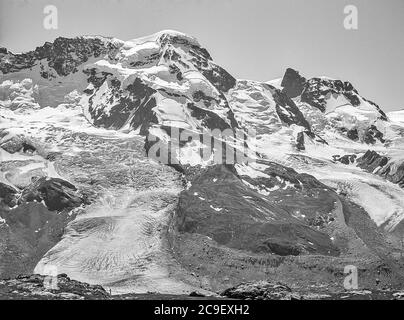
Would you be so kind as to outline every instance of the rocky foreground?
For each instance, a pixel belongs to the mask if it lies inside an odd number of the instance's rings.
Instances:
[[[237,286],[225,290],[219,294],[212,296],[206,296],[197,292],[193,292],[188,295],[175,295],[161,294],[150,292],[143,294],[135,294],[113,295],[106,291],[102,286],[89,284],[70,279],[67,275],[63,274],[57,276],[57,286],[49,287],[53,280],[49,279],[42,275],[34,274],[29,276],[22,275],[12,279],[0,280],[0,300],[111,300],[178,300],[201,299],[229,299],[252,300],[354,300],[400,300],[404,299],[404,291],[392,290],[387,288],[379,290],[357,290],[334,292],[328,292],[323,288],[314,288],[294,290],[284,284],[264,281],[252,283],[243,283]]]

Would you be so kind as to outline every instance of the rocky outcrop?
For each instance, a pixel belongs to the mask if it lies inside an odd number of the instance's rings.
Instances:
[[[9,207],[14,207],[16,204],[16,197],[18,192],[19,191],[14,188],[8,185],[1,182],[0,183],[0,204],[4,204]]]
[[[52,211],[61,211],[66,209],[69,210],[79,206],[84,202],[78,194],[76,187],[67,181],[57,178],[41,177],[35,181],[23,191],[18,201],[19,204],[36,201],[37,202],[44,202],[48,209]]]
[[[371,125],[367,128],[366,129],[363,137],[363,141],[367,144],[375,144],[378,139],[383,144],[385,141],[383,134],[381,131],[379,131],[375,125]]]
[[[351,129],[347,131],[347,137],[352,140],[354,141],[358,141],[359,139],[359,134],[357,129],[355,128],[353,129]],[[343,129],[342,131],[344,131]]]
[[[33,274],[34,275],[20,276],[13,279],[0,280],[0,300],[6,299],[19,300],[23,300],[27,299],[32,300],[89,300],[110,299],[110,294],[102,287],[98,285],[92,285],[74,280],[70,279],[66,274],[61,274],[55,277]]]
[[[347,165],[355,163],[356,159],[357,159],[357,155],[353,154],[349,155],[345,155],[341,156],[339,155],[335,155],[333,156],[333,160],[337,162],[341,162],[343,164]]]
[[[369,172],[377,174],[383,177],[392,182],[404,187],[404,162],[398,162],[392,161],[387,157],[379,154],[375,151],[369,149],[363,156],[357,159],[357,166]]]
[[[304,86],[306,82],[306,78],[302,77],[299,73],[299,72],[291,68],[287,68],[287,69],[282,80],[281,85],[283,87],[282,92],[286,94],[289,98],[294,98],[298,96],[303,92]]]
[[[363,156],[359,158],[357,162],[359,167],[366,170],[371,172],[375,171],[375,169],[383,167],[387,164],[389,160],[387,157],[379,155],[376,151],[370,150],[368,150]]]
[[[281,84],[283,93],[289,98],[296,98],[295,101],[303,113],[302,117],[307,119],[311,126],[314,133],[321,135],[326,124],[334,128],[352,140],[368,144],[374,144],[378,141],[384,144],[383,125],[378,121],[388,121],[387,116],[377,104],[360,96],[358,92],[350,82],[324,77],[317,77],[306,79],[300,75],[297,71],[289,68],[286,72]],[[325,115],[319,114],[318,110]]]
[[[243,283],[237,286],[225,290],[220,294],[229,298],[248,300],[283,300],[300,299],[300,296],[292,293],[292,289],[289,287],[280,283],[273,283],[265,281],[254,283]]]
[[[301,150],[305,150],[305,146],[304,141],[305,143],[304,134],[303,132],[298,132],[296,139],[296,148],[301,151]]]
[[[357,90],[354,88],[350,82],[345,81],[320,78],[310,78],[306,83],[304,87],[303,91],[301,95],[301,101],[309,104],[319,109],[323,112],[325,111],[326,97],[331,94],[340,94],[344,96],[353,106],[358,106],[360,103]]]
[[[15,135],[15,136],[1,144],[0,147],[10,153],[22,152],[26,153],[27,152],[35,152],[36,150],[36,146],[35,148],[34,143],[25,137],[19,135]]]
[[[88,104],[88,111],[95,126],[113,129],[120,129],[129,121],[129,125],[133,128],[139,128],[141,134],[145,134],[152,124],[158,124],[158,120],[155,114],[152,110],[156,105],[156,99],[152,96],[156,91],[148,86],[138,78],[136,79],[126,87],[121,87],[121,82],[115,78],[103,73],[97,74],[95,69],[85,71],[91,75],[88,80],[96,88],[106,81],[110,82],[110,91],[100,93],[106,101],[110,101],[110,104],[95,104],[94,100],[98,99],[98,93],[90,96]],[[101,82],[99,85],[97,81]]]
[[[301,112],[292,99],[283,92],[278,89],[273,88],[275,91],[273,97],[276,103],[276,107],[277,113],[280,119],[289,126],[293,124],[301,126],[305,128],[307,132],[312,132],[309,124]]]
[[[382,143],[385,143],[386,141],[382,132],[373,124],[369,124],[364,128],[358,131],[358,128],[353,128],[348,130],[344,127],[340,128],[340,129],[342,133],[346,133],[346,136],[351,140],[361,142],[368,144],[374,144],[378,141]]]
[[[339,95],[345,98],[352,106],[356,107],[360,105],[361,99],[373,106],[378,113],[380,119],[386,121],[388,120],[386,115],[377,104],[360,96],[358,92],[350,82],[326,78],[315,77],[313,78],[307,79],[300,75],[298,71],[288,68],[285,73],[281,85],[283,88],[282,90],[288,97],[293,98],[300,96],[302,102],[310,104],[312,106],[317,108],[323,112],[326,110],[327,99],[332,95]]]

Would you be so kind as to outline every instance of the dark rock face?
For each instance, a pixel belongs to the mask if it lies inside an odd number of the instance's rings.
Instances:
[[[319,78],[311,78],[305,83],[303,91],[301,95],[301,101],[309,104],[320,109],[323,113],[325,110],[325,105],[326,97],[331,94],[340,94],[344,95],[349,102],[354,106],[358,106],[360,102],[358,97],[358,93],[356,89],[354,89],[351,83],[346,81],[325,79]]]
[[[70,300],[87,299],[91,300],[102,299],[109,299],[110,295],[100,285],[91,285],[70,279],[67,275],[63,274],[58,275],[55,279],[46,278],[46,276],[35,274],[27,276],[19,276],[14,279],[0,280],[0,299],[13,299],[22,300],[26,299],[43,300]],[[57,285],[54,289],[47,287],[47,284],[53,281]]]
[[[163,124],[160,122],[154,109],[157,105],[156,99],[156,95],[160,94],[164,96],[175,96],[179,101],[183,101],[185,111],[201,124],[197,129],[202,131],[208,129],[212,130],[217,129],[223,130],[227,129],[234,130],[239,127],[223,93],[218,100],[207,96],[201,91],[196,91],[191,98],[189,97],[166,91],[165,89],[153,89],[138,78],[137,78],[125,88],[116,78],[109,74],[98,73],[94,70],[88,70],[88,81],[93,84],[95,88],[99,88],[103,82],[108,81],[108,91],[101,94],[105,103],[92,104],[97,97],[97,91],[88,92],[87,94],[91,95],[89,99],[89,111],[93,124],[98,127],[102,127],[112,129],[120,129],[125,125],[134,130],[138,130],[141,135],[148,136],[150,127],[159,127],[170,135],[171,127]],[[208,109],[213,109],[219,105],[227,109],[227,115],[224,117]],[[153,144],[151,140],[147,139],[145,146],[147,152]],[[207,108],[203,108],[196,104],[202,101]],[[185,131],[181,128],[177,128],[180,132]],[[159,141],[158,137],[155,142]]]
[[[301,126],[305,128],[307,132],[312,132],[309,124],[302,113],[290,97],[287,96],[284,92],[269,85],[268,86],[272,89],[273,93],[273,97],[276,103],[276,110],[279,117],[283,122],[290,126],[290,125],[295,124]]]
[[[367,144],[374,144],[378,141],[377,140],[381,142],[381,143],[385,143],[385,141],[383,133],[379,130],[377,128],[374,124],[369,125],[369,127],[365,128],[364,132],[363,132],[361,138],[358,131],[358,129],[354,128],[355,129],[346,130],[345,128],[341,128],[341,132],[346,132],[347,137],[352,140],[355,141],[359,141],[360,138],[362,142],[363,142]]]
[[[379,131],[375,125],[371,125],[370,127],[366,129],[366,131],[364,135],[364,142],[368,144],[372,144],[376,143],[376,139],[383,143],[385,142],[384,138],[383,137],[383,133]]]
[[[107,97],[106,104],[93,104],[94,94],[89,99],[89,112],[95,126],[113,129],[121,129],[127,121],[130,121],[131,127],[135,129],[139,127],[141,134],[144,134],[151,124],[157,124],[158,122],[153,109],[156,105],[155,98],[152,96],[156,91],[146,85],[138,78],[126,87],[122,88],[121,83],[111,75],[97,74],[94,69],[91,73],[95,77],[89,77],[88,81],[93,84],[97,89],[104,81],[108,81],[111,85],[111,89],[106,93]],[[104,111],[108,108],[108,112]]]
[[[380,108],[377,104],[360,96],[358,92],[350,82],[325,78],[314,77],[307,80],[296,71],[288,68],[282,81],[283,90],[281,91],[289,98],[294,98],[300,96],[300,101],[318,109],[322,112],[326,112],[327,102],[331,97],[338,98],[344,97],[351,106],[359,107],[364,101],[374,106],[378,115],[378,119],[388,121],[386,114]],[[349,129],[342,127],[338,129],[347,134],[348,138],[354,141],[361,139],[364,143],[373,144],[378,140],[382,143],[385,142],[383,135],[374,124],[369,123],[368,128],[360,135],[357,128]],[[277,112],[283,121],[282,117],[282,112]]]
[[[347,131],[347,137],[352,140],[355,141],[359,140],[359,136],[358,131],[357,129],[351,129]]]
[[[341,94],[349,101],[352,106],[357,106],[360,104],[359,93],[349,81],[334,80],[314,77],[308,80],[299,74],[299,72],[288,67],[282,80],[281,86],[283,86],[282,92],[286,94],[290,98],[294,98],[301,95],[301,101],[309,104],[317,108],[323,112],[325,111],[325,104],[326,98],[333,94]],[[380,115],[380,119],[386,121],[388,120],[386,115],[377,104],[364,98],[363,99],[367,102],[373,105],[378,111]]]
[[[201,120],[201,124],[206,128],[213,130],[218,129],[222,130],[235,128],[239,127],[231,111],[229,114],[231,125],[222,118],[215,113],[208,110],[199,108],[193,103],[188,103],[187,106],[190,111],[192,116],[197,120]]]
[[[256,189],[264,192],[270,189],[268,197],[280,208],[290,213],[297,214],[304,218],[303,221],[309,226],[319,228],[324,228],[329,223],[334,220],[333,216],[329,214],[333,208],[336,195],[332,190],[312,176],[304,173],[298,173],[293,169],[276,163],[265,161],[257,161],[257,163],[267,166],[263,172],[271,178],[263,177],[252,178],[248,176],[241,176],[242,179],[251,185]]]
[[[203,66],[200,67],[203,75],[219,90],[223,92],[227,92],[230,89],[235,86],[236,82],[236,79],[229,73],[224,69],[215,64],[211,63],[210,67],[206,69],[203,69]]]
[[[4,204],[8,206],[9,207],[14,207],[16,204],[16,196],[18,191],[12,187],[1,182],[0,183],[0,204]]]
[[[303,132],[299,132],[297,136],[296,147],[299,150],[305,150],[304,139],[304,134]]]
[[[387,157],[379,155],[378,153],[374,151],[368,150],[363,156],[358,159],[358,166],[369,171],[374,171],[377,167],[381,167],[385,166],[388,162],[389,160]]]
[[[54,211],[61,211],[65,209],[71,209],[80,206],[83,201],[77,193],[76,187],[68,182],[58,178],[53,178],[41,177],[25,189],[23,191],[18,201],[19,204],[36,201],[39,202],[44,201],[49,210]]]
[[[8,152],[12,154],[21,151],[23,148],[23,146],[26,142],[25,138],[19,135],[17,135],[13,137],[0,145],[1,148]],[[7,132],[5,131],[0,134],[3,135],[7,134]]]
[[[333,158],[334,161],[341,162],[343,164],[348,165],[354,163],[357,158],[358,157],[354,154],[350,155],[346,155],[342,156],[342,157],[338,155],[334,155]]]
[[[286,94],[289,98],[294,98],[298,96],[302,93],[306,79],[299,74],[299,72],[291,68],[288,68],[285,73],[283,78],[282,81],[281,85],[283,88],[282,92]]]
[[[279,255],[298,255],[307,252],[329,255],[338,255],[338,250],[332,243],[327,235],[311,228],[310,226],[295,218],[289,213],[290,205],[294,206],[299,205],[295,200],[282,205],[275,195],[263,196],[246,185],[237,174],[233,166],[225,165],[218,165],[202,170],[198,173],[188,175],[192,185],[188,190],[184,190],[180,195],[177,213],[174,219],[179,232],[197,233],[208,236],[220,244],[236,249],[247,250],[257,253],[273,253]],[[319,183],[313,177],[301,175],[304,186]],[[283,191],[277,194],[281,197],[286,197]],[[257,180],[255,185],[261,185],[263,181]],[[253,181],[245,179],[251,185]],[[311,212],[315,211],[310,207]],[[290,191],[295,195],[295,191]]]
[[[33,272],[36,265],[47,251],[55,245],[61,238],[68,223],[74,219],[75,215],[65,211],[57,213],[49,210],[43,203],[33,202],[29,203],[23,203],[14,208],[0,208],[0,217],[4,219],[6,223],[0,224],[0,263],[0,278],[14,277],[22,273],[28,274]]]
[[[36,148],[30,144],[25,142],[22,145],[23,152],[35,152],[36,150]]]
[[[28,139],[28,138],[21,135],[16,135],[10,139],[0,145],[1,148],[12,154],[17,152],[32,153],[36,151],[35,143],[34,143]],[[0,132],[0,138],[2,134],[7,134],[7,131],[4,131],[4,133]]]
[[[404,162],[397,164],[391,161],[388,157],[380,155],[374,151],[368,150],[363,156],[357,159],[357,166],[369,172],[378,174],[379,175],[394,183],[398,184],[399,186],[404,187]]]

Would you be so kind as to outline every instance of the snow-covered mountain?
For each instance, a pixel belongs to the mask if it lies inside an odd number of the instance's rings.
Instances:
[[[194,38],[179,32],[167,30],[146,37],[127,41],[101,37],[59,38],[28,53],[16,54],[0,48],[0,218],[0,231],[6,250],[0,251],[1,261],[0,276],[8,276],[34,270],[43,274],[51,265],[74,279],[107,286],[117,292],[145,291],[174,292],[190,291],[197,287],[212,290],[229,284],[228,273],[233,283],[246,278],[254,280],[268,275],[268,268],[293,268],[295,278],[307,279],[310,266],[323,266],[332,263],[335,270],[347,263],[358,265],[371,261],[366,267],[372,275],[381,261],[399,275],[395,254],[398,244],[389,238],[401,234],[404,215],[403,179],[404,175],[404,124],[400,119],[401,112],[384,114],[381,107],[361,96],[350,82],[322,77],[306,79],[293,69],[287,69],[283,78],[266,82],[237,79],[214,62],[208,51]],[[290,280],[286,274],[275,271],[272,276]],[[324,281],[330,276],[323,269],[318,277]],[[303,258],[309,269],[299,266],[298,257]]]

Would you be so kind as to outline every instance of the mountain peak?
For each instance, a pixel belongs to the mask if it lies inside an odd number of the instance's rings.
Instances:
[[[201,46],[197,39],[182,32],[174,30],[162,30],[158,32],[154,33],[150,35],[132,39],[126,42],[136,45],[143,44],[149,42],[156,42],[164,45],[167,41],[170,42],[180,44],[180,43],[198,47],[202,47]]]
[[[301,94],[303,90],[304,85],[306,81],[306,78],[302,77],[299,73],[299,72],[294,69],[290,68],[287,68],[281,83],[281,85],[283,88],[284,93],[286,93],[290,98],[294,98]]]

